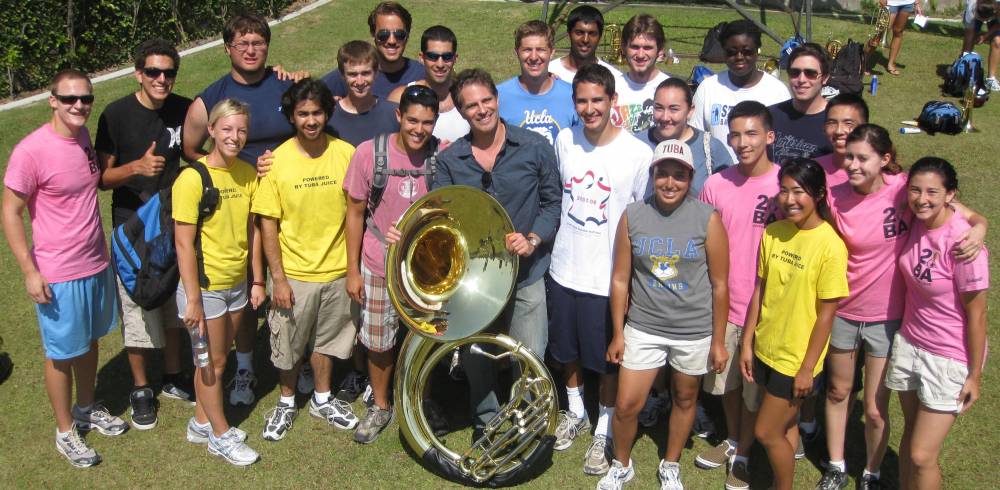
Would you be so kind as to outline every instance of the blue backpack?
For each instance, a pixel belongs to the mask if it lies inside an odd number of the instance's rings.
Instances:
[[[180,277],[174,240],[174,225],[171,195],[172,189],[168,187],[151,196],[126,222],[116,227],[112,233],[112,263],[123,287],[134,303],[147,310],[157,308],[165,303],[175,294]],[[202,287],[208,287],[208,281],[204,271],[200,234],[202,224],[215,210],[219,201],[219,190],[214,187],[207,169],[201,162],[194,162],[188,166],[198,172],[202,182],[202,195],[199,205],[195,244],[199,271],[199,281]]]
[[[952,134],[953,135],[962,132],[963,128],[963,115],[961,110],[953,104],[949,102],[939,101],[931,101],[926,103],[917,119],[918,126],[927,133],[932,135],[936,133]]]
[[[710,68],[703,65],[697,65],[693,67],[688,83],[695,89],[707,78],[715,74]]]
[[[789,59],[790,55],[794,49],[800,46],[805,42],[801,35],[798,34],[786,40],[781,49],[779,63],[779,68],[783,70],[787,70],[789,63]]]
[[[970,83],[975,83],[974,88],[978,94],[984,88],[985,84],[982,60],[978,53],[973,52],[962,55],[954,61],[952,65],[947,69],[944,79],[943,91],[947,94],[956,97],[963,97],[966,90]]]

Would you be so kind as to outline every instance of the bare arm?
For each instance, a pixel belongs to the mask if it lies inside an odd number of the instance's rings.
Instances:
[[[189,161],[196,161],[207,153],[203,148],[204,143],[208,138],[208,113],[204,101],[199,97],[190,105],[184,122],[182,136],[183,150],[184,158]]]
[[[405,85],[397,87],[391,91],[385,100],[398,104],[399,104],[402,94],[406,87]]]
[[[623,212],[616,232],[614,248],[613,266],[610,289],[610,305],[613,336],[608,348],[606,358],[610,363],[621,364],[624,352],[624,321],[629,299],[629,289],[632,271],[632,246],[628,231],[627,214]]]
[[[52,294],[47,282],[35,265],[30,253],[23,218],[27,197],[5,186],[2,205],[2,214],[3,230],[10,248],[24,276],[26,290],[33,301],[39,304],[48,304],[52,298]]]
[[[148,149],[141,158],[124,164],[119,164],[115,156],[98,151],[98,158],[101,164],[102,171],[100,184],[102,189],[111,189],[119,187],[135,176],[139,175],[146,176],[157,176],[163,171],[165,164],[165,158],[154,154],[157,142],[153,141]]]
[[[364,229],[364,216],[367,205],[366,201],[359,200],[347,195],[346,231],[347,253],[348,262],[347,267],[347,279],[346,284],[347,292],[354,301],[360,304],[364,303],[364,289],[363,280],[360,269],[361,252]]]
[[[186,297],[186,305],[183,314],[183,321],[189,329],[200,327],[202,335],[207,335],[207,328],[204,317],[195,244],[195,239],[198,232],[196,224],[184,223],[175,220],[175,244],[181,283],[184,289]]]
[[[267,263],[271,273],[272,281],[272,295],[275,306],[285,309],[290,309],[294,303],[294,297],[284,271],[280,246],[278,238],[279,230],[279,224],[277,219],[269,217],[261,216],[261,229],[264,253],[267,259]]]
[[[728,236],[717,212],[713,212],[709,220],[706,241],[706,256],[712,293],[712,304],[713,308],[712,323],[712,338],[710,352],[710,364],[717,373],[722,373],[729,359],[729,354],[725,347],[725,337],[729,311],[728,277],[729,273],[729,255]]]
[[[954,200],[950,205],[973,226],[971,228],[958,237],[952,248],[952,252],[957,259],[966,262],[970,262],[976,258],[982,249],[988,229],[988,220],[970,208]]]
[[[250,290],[250,300],[252,308],[256,310],[263,303],[266,298],[266,291],[264,284],[266,277],[264,258],[262,250],[262,235],[259,222],[256,215],[251,214],[248,219],[248,240],[250,244],[250,251],[249,249],[252,278],[252,282]]]
[[[759,319],[764,288],[767,281],[763,278],[758,277],[750,300],[741,338],[741,351],[740,367],[744,378],[752,383],[755,382],[753,378],[753,360],[754,354],[753,350],[755,330]]]
[[[959,395],[959,400],[962,404],[961,411],[967,411],[976,401],[980,395],[982,369],[986,354],[987,336],[987,321],[986,317],[987,303],[987,290],[964,293],[960,295],[967,317],[967,334],[968,370],[967,378]]]
[[[813,386],[813,371],[823,350],[828,344],[832,327],[833,318],[840,298],[833,299],[823,299],[818,301],[816,322],[810,335],[807,351],[794,380],[793,395],[802,399],[811,393]]]

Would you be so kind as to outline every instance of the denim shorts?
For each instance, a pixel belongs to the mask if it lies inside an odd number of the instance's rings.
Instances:
[[[68,360],[89,353],[91,343],[99,339],[117,327],[119,306],[116,284],[112,269],[109,265],[103,270],[88,277],[48,284],[52,294],[50,303],[35,305],[46,358],[57,360]]]
[[[895,6],[888,6],[889,14],[896,14],[902,11],[906,13],[911,14],[915,11],[915,3],[910,3],[910,4]]]

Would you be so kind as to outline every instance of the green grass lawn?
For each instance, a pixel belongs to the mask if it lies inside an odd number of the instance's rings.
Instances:
[[[261,399],[252,409],[228,410],[229,418],[250,433],[250,443],[262,454],[259,464],[238,470],[184,440],[184,426],[193,409],[174,400],[164,399],[157,429],[150,431],[131,431],[120,437],[87,436],[106,461],[88,470],[72,469],[53,448],[53,420],[43,386],[41,347],[33,310],[12,255],[0,252],[0,311],[5,317],[0,332],[16,365],[13,376],[0,387],[0,485],[13,487],[164,487],[241,485],[274,487],[421,488],[454,486],[426,471],[405,451],[394,426],[370,447],[353,444],[349,433],[336,431],[302,412],[288,438],[277,444],[260,440],[264,416],[277,400],[276,379],[265,354],[268,343],[262,331],[256,363],[262,382],[257,391]],[[453,28],[460,41],[458,69],[478,66],[489,70],[498,82],[517,73],[512,34],[519,22],[539,17],[540,3],[408,0],[415,22],[409,54],[415,56],[418,46],[416,34],[437,22]],[[904,75],[896,77],[881,73],[878,95],[869,98],[874,122],[895,131],[903,120],[914,119],[927,100],[941,99],[939,72],[957,56],[961,43],[958,24],[931,25],[926,32],[908,31],[899,63]],[[896,140],[904,166],[927,154],[950,159],[960,169],[961,199],[996,223],[1000,201],[995,196],[1000,102],[995,101],[976,111],[974,120],[981,133],[955,136],[899,135]],[[334,67],[337,47],[350,39],[368,39],[365,18],[374,1],[337,1],[275,28],[269,62],[322,75]],[[984,374],[982,399],[968,414],[962,415],[949,436],[941,458],[947,488],[991,488],[995,483],[1000,462],[995,446],[1000,434],[997,362],[992,361]],[[687,77],[706,30],[720,21],[737,19],[735,11],[660,6],[619,8],[608,15],[610,22],[621,22],[643,10],[654,13],[666,27],[667,36],[682,62],[663,69]],[[102,341],[97,393],[114,412],[125,415],[130,378],[119,335],[113,333]],[[528,485],[534,488],[592,488],[598,480],[581,474],[582,458],[590,439],[586,436],[569,450],[555,456],[552,467]],[[191,97],[229,69],[221,46],[183,59],[176,92]],[[0,160],[4,166],[15,143],[49,118],[48,105],[41,103],[0,114]],[[656,485],[655,469],[667,430],[664,424],[642,434],[633,452],[638,474],[635,489]],[[689,488],[721,488],[725,477],[722,471],[707,472],[693,467],[694,455],[708,444],[696,439],[683,455],[682,475]],[[814,40],[864,38],[869,28],[861,23],[815,18],[813,28]],[[135,90],[132,77],[99,84],[90,128],[95,133],[97,117],[107,103]],[[889,482],[896,480],[897,451],[902,421],[897,400],[892,401],[893,435],[882,473]],[[796,465],[796,488],[811,488],[819,478],[818,462],[826,451],[821,448]],[[848,469],[855,475],[864,463],[860,412],[852,414]],[[757,451],[752,466],[755,487],[766,488],[771,476],[762,452]],[[785,37],[791,34],[792,26],[784,14],[768,13],[769,25]],[[106,225],[110,224],[110,193],[101,195]],[[776,55],[779,47],[765,37],[765,54]],[[1000,323],[991,317],[989,330],[996,340]],[[468,429],[450,436],[467,445]],[[463,415],[457,414],[456,423],[465,427]],[[999,306],[994,294],[990,305]]]

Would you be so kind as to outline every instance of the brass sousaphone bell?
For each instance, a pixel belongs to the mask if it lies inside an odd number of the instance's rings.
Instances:
[[[509,336],[478,333],[499,317],[513,294],[519,259],[505,249],[505,237],[513,231],[513,224],[502,206],[491,195],[469,186],[447,186],[430,192],[409,207],[396,224],[402,238],[388,247],[386,259],[386,286],[395,310],[410,330],[401,347],[395,378],[395,405],[400,414],[399,428],[408,445],[429,468],[450,480],[469,485],[506,486],[528,479],[551,455],[558,412],[558,402],[554,382],[539,356]],[[509,400],[486,427],[482,437],[461,453],[437,439],[423,412],[424,391],[436,364],[455,350],[464,347],[473,355],[482,355],[498,361],[509,361],[520,375],[513,383]]]

